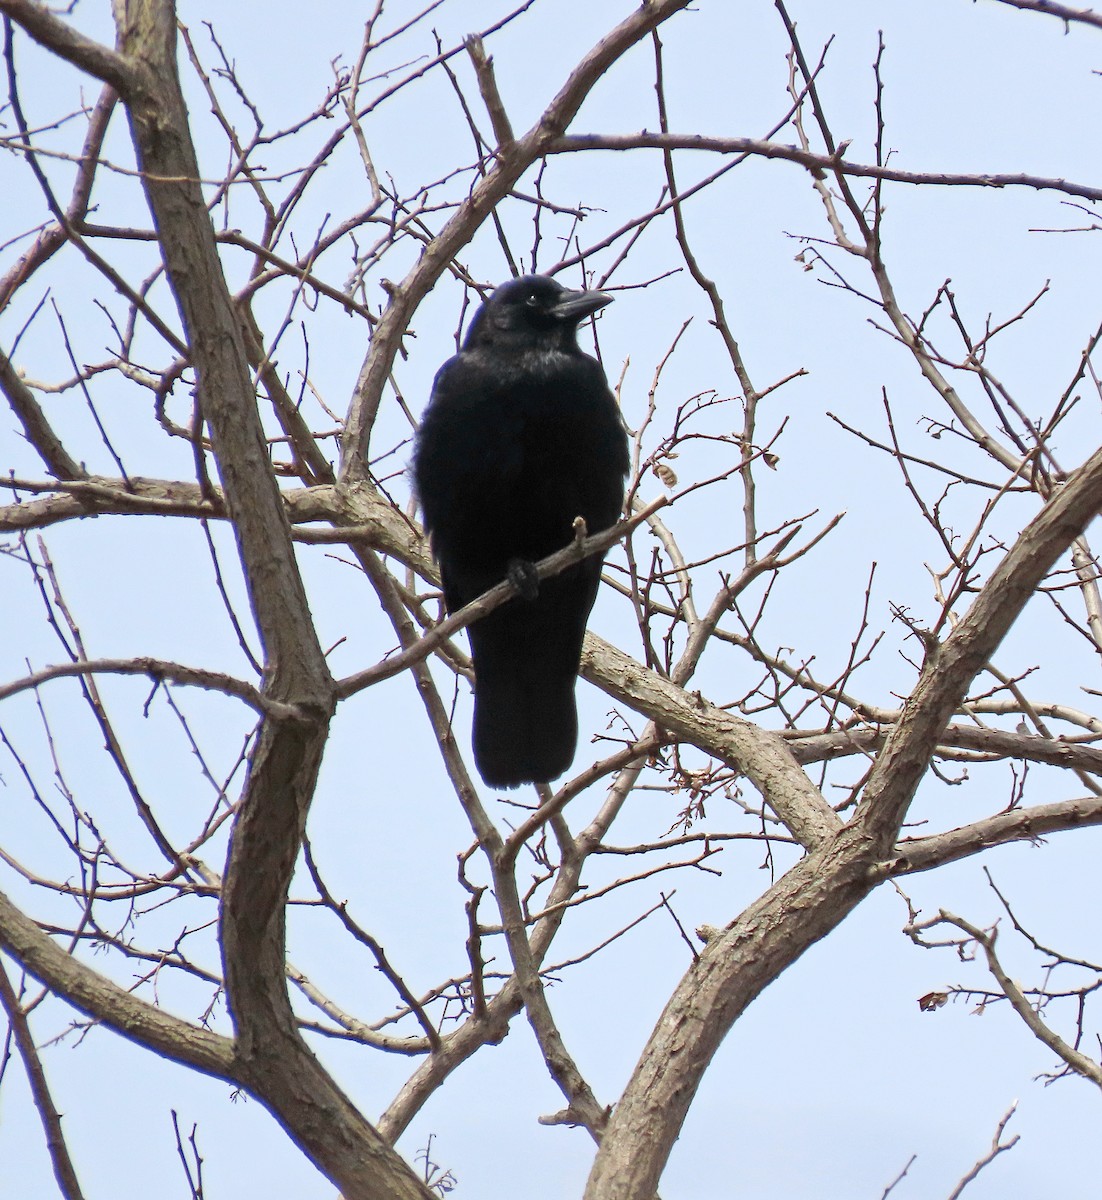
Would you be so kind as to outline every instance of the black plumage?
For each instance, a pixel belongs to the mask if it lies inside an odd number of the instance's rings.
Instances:
[[[554,780],[571,765],[577,740],[575,685],[585,627],[599,585],[602,557],[593,556],[538,584],[528,578],[527,566],[568,545],[576,517],[582,517],[590,534],[610,527],[620,515],[629,460],[626,431],[600,364],[577,347],[578,324],[612,299],[599,291],[570,291],[548,276],[529,275],[502,284],[476,313],[460,352],[440,368],[422,423],[413,460],[414,481],[435,556],[440,566],[447,609],[452,613],[509,575],[524,591],[468,627],[475,673],[474,754],[479,772],[488,785],[503,787]]]

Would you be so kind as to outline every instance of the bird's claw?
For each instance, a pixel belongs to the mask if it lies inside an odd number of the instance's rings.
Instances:
[[[508,564],[506,578],[517,590],[523,599],[530,602],[535,601],[539,594],[539,580],[536,565],[529,560],[514,558]]]

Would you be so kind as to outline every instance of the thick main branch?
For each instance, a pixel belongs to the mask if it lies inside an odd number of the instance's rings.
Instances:
[[[653,1194],[703,1074],[732,1024],[759,993],[816,942],[838,925],[883,877],[878,860],[888,855],[941,733],[975,676],[990,658],[1042,580],[1096,514],[1102,494],[1102,451],[1098,451],[1052,496],[1000,562],[961,621],[941,646],[932,647],[920,678],[873,769],[856,819],[799,863],[709,943],[672,995],[610,1120],[585,1193],[585,1200],[633,1200]]]

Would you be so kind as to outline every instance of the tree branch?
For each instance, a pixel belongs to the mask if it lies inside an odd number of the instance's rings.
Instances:
[[[534,126],[519,139],[500,147],[496,164],[480,180],[438,234],[426,245],[417,263],[398,287],[391,290],[389,303],[377,325],[357,382],[342,437],[340,478],[346,482],[364,479],[370,436],[384,388],[410,320],[419,303],[496,206],[531,165],[548,152],[576,114],[591,89],[615,61],[659,24],[689,5],[690,0],[650,0],[628,16],[585,55]]]
[[[41,45],[75,66],[110,85],[122,96],[128,97],[134,78],[130,65],[124,56],[81,34],[57,16],[45,5],[32,0],[0,0],[0,10],[5,16],[5,20],[13,20]]]
[[[841,828],[841,820],[796,763],[788,746],[779,736],[711,705],[699,693],[691,694],[639,665],[625,653],[591,633],[587,633],[580,674],[616,699],[646,714],[658,725],[729,764],[748,778],[801,845],[813,850]]]
[[[874,875],[879,879],[924,871],[971,856],[984,850],[1013,841],[1036,840],[1053,833],[1102,824],[1102,798],[1091,797],[1061,801],[1005,812],[940,834],[900,841],[892,856],[874,868]]]
[[[164,681],[215,691],[241,699],[261,715],[267,714],[279,719],[288,720],[300,715],[293,706],[276,701],[246,682],[223,673],[147,657],[138,657],[129,659],[89,659],[48,666],[0,687],[0,701],[27,690],[35,689],[51,680],[99,674],[141,675],[159,682]]]
[[[22,968],[86,1015],[109,1026],[116,1032],[166,1058],[215,1077],[238,1082],[237,1068],[232,1040],[193,1025],[135,997],[62,949],[0,892],[0,945]]]
[[[1060,488],[1018,538],[945,643],[931,651],[902,717],[873,767],[860,811],[852,823],[821,843],[709,943],[672,995],[609,1122],[585,1192],[585,1200],[626,1200],[653,1192],[703,1074],[731,1025],[759,993],[813,944],[841,922],[877,883],[876,858],[885,858],[947,720],[1038,584],[1095,514],[1102,489],[1102,454],[1100,450]]]
[[[62,1131],[61,1116],[54,1104],[26,1015],[10,982],[2,960],[0,960],[0,1005],[7,1014],[29,1083],[34,1105],[40,1116],[55,1178],[64,1200],[83,1200],[83,1193]]]
[[[936,917],[913,925],[914,930],[923,930],[940,923],[950,924],[964,932],[982,948],[990,971],[1016,1012],[1036,1038],[1049,1048],[1075,1073],[1102,1088],[1102,1066],[1067,1043],[1041,1019],[1040,1014],[1006,972],[995,951],[995,932],[988,933],[962,918],[942,909]]]
[[[794,145],[753,138],[708,136],[696,134],[655,133],[645,131],[633,134],[577,134],[558,137],[543,150],[547,154],[566,154],[587,150],[624,151],[641,149],[705,151],[725,155],[748,155],[791,162],[817,174],[837,172],[847,177],[867,178],[915,185],[993,188],[1022,187],[1038,190],[1051,190],[1089,200],[1102,200],[1102,187],[1077,183],[1060,178],[1037,176],[1026,173],[962,173],[906,170],[889,166],[854,162],[844,157],[844,150],[834,155],[814,153]]]
[[[1102,28],[1102,16],[1089,9],[1074,8],[1068,5],[1049,0],[998,0],[998,2],[1021,10],[1031,11],[1056,17],[1067,24],[1080,23]]]
[[[1059,488],[1024,530],[999,563],[964,616],[940,646],[929,645],[920,677],[910,696],[899,723],[894,727],[874,766],[863,796],[860,822],[866,834],[879,846],[881,856],[887,855],[949,717],[958,708],[971,681],[991,657],[1040,583],[1097,513],[1102,492],[1102,453],[1100,449]]]

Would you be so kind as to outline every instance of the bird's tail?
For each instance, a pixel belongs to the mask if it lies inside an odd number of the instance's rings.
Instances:
[[[505,664],[507,669],[495,670],[496,664],[483,664],[476,683],[473,734],[474,758],[480,774],[490,787],[512,788],[528,782],[550,782],[566,772],[573,759],[577,737],[575,673],[550,675],[542,665],[516,661]]]
[[[493,787],[515,787],[528,782],[550,782],[564,773],[572,763],[577,739],[576,678],[586,621],[599,579],[600,563],[594,561],[542,582],[537,600],[512,599],[469,628],[475,668],[474,752],[476,764],[485,782]]]

